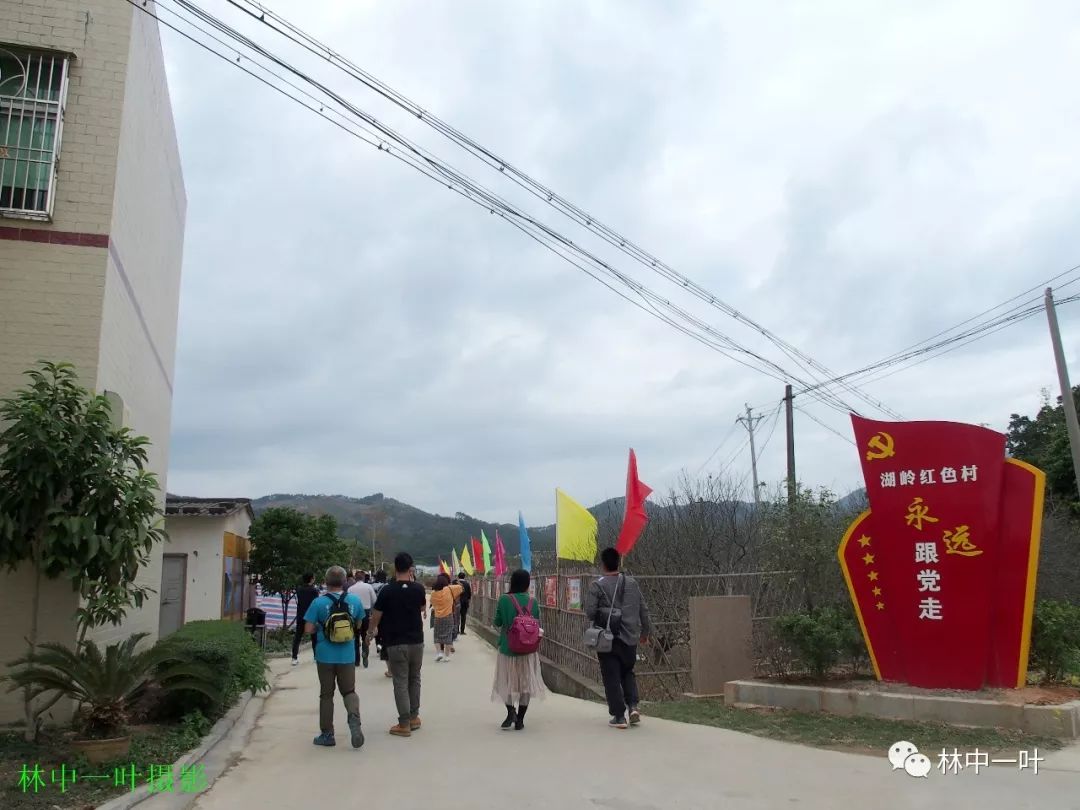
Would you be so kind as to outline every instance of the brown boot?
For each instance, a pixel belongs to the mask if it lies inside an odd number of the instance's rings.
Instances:
[[[410,731],[414,731],[418,730],[422,727],[422,723],[419,717],[411,718],[409,725]]]
[[[394,725],[389,729],[389,733],[394,736],[405,737],[411,737],[411,728],[407,725],[403,725],[399,723]]]

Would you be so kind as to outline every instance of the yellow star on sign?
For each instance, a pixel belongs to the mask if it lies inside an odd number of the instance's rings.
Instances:
[[[886,605],[882,602],[880,601],[876,603],[876,608],[879,610],[884,610],[885,606]]]
[[[857,539],[861,547],[865,548],[871,543],[871,539],[868,535],[864,535]]]
[[[879,587],[875,587],[872,592],[874,596],[881,596],[883,590]]]
[[[870,571],[868,575],[869,580],[872,581],[877,581],[878,579],[878,573],[875,571]]]
[[[874,556],[868,552],[863,558],[865,564],[873,564],[874,560]]]

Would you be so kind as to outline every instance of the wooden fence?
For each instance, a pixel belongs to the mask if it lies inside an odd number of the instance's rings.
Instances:
[[[689,602],[692,597],[746,595],[751,597],[756,665],[762,673],[769,669],[768,639],[771,619],[792,609],[796,590],[793,572],[750,572],[724,575],[652,575],[635,577],[640,586],[654,626],[651,644],[639,646],[637,671],[639,688],[643,700],[672,699],[691,691]],[[540,653],[562,668],[595,682],[601,682],[596,656],[584,648],[583,635],[590,623],[582,611],[588,586],[599,576],[593,571],[534,572],[530,590],[541,605],[541,621],[545,632]],[[497,598],[508,590],[508,577],[489,577],[472,578],[474,595],[469,613],[479,622],[491,625]]]

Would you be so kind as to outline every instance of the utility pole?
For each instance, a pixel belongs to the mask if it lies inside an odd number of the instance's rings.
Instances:
[[[785,388],[785,395],[784,399],[786,412],[787,454],[787,489],[789,506],[794,505],[796,498],[795,448],[794,443],[793,401],[794,397],[792,385],[787,384]]]
[[[1051,287],[1045,290],[1045,305],[1054,352],[1062,398],[1062,403],[1067,427],[1078,490],[1080,494],[1080,427],[1062,345],[1054,300]]]
[[[753,416],[751,408],[748,403],[746,406],[746,415],[738,417],[736,422],[744,425],[748,429],[751,455],[752,473],[754,502],[756,506],[760,504],[760,491],[758,478],[756,450],[754,438],[754,432],[757,425],[765,416]]]

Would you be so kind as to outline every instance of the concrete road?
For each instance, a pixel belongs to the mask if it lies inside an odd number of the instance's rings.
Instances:
[[[485,642],[471,635],[460,639],[457,655],[450,664],[435,664],[430,646],[423,671],[422,730],[407,739],[391,738],[386,732],[396,719],[389,680],[378,661],[359,673],[358,686],[367,744],[360,750],[351,749],[340,701],[337,708],[338,746],[328,750],[311,745],[317,729],[317,686],[314,666],[309,660],[283,677],[255,725],[239,759],[194,806],[200,810],[304,810],[375,806],[440,810],[611,808],[618,810],[673,810],[684,808],[839,810],[948,808],[952,810],[1080,810],[1080,749],[1074,748],[1049,757],[1037,775],[1006,766],[945,776],[935,770],[922,780],[891,769],[886,758],[822,751],[717,729],[649,719],[628,732],[609,729],[601,706],[553,695],[531,707],[523,732],[500,731],[504,710],[489,701],[495,654]]]

